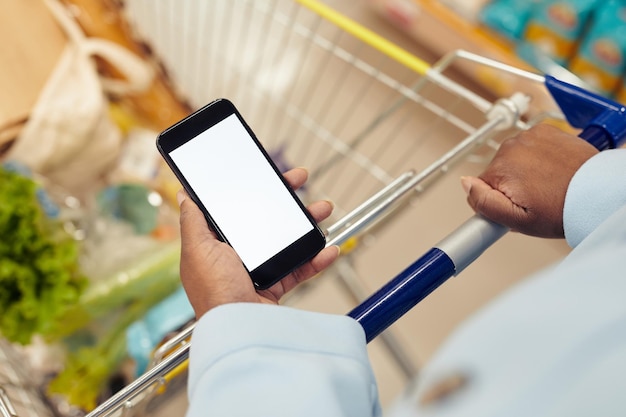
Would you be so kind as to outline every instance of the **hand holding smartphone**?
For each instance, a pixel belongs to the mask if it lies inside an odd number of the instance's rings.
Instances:
[[[210,226],[220,239],[230,244],[237,253],[248,271],[256,288],[263,289],[270,287],[286,275],[315,256],[325,245],[325,236],[304,206],[286,182],[238,111],[230,101],[221,98],[209,104],[163,132],[157,137],[157,148],[190,196],[203,212]]]

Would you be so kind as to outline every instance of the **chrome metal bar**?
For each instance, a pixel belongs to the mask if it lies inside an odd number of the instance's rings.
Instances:
[[[390,183],[378,192],[349,213],[327,228],[329,239],[333,239],[333,235],[335,234],[345,227],[350,225],[353,221],[356,218],[390,193],[409,180],[415,175],[415,171],[408,171]]]
[[[181,346],[188,343],[185,340],[191,336],[193,331],[195,327],[195,322],[194,322],[175,335],[174,337],[168,340],[164,343],[157,349],[153,355],[153,358],[151,362],[151,367],[162,361],[163,358],[166,357],[167,353],[174,349],[176,346],[181,345]]]
[[[542,84],[545,82],[545,77],[540,74],[525,70],[479,55],[463,50],[457,50],[447,54],[432,67],[440,72],[441,72],[451,65],[455,59],[459,58],[485,66],[493,68],[497,70],[512,74]]]
[[[17,417],[17,414],[5,390],[0,385],[0,415],[3,417]]]
[[[482,142],[487,136],[491,132],[499,128],[501,124],[506,122],[504,117],[500,116],[488,121],[456,146],[424,170],[391,193],[362,217],[336,235],[333,239],[328,241],[326,245],[339,245],[343,243],[350,237],[356,233],[363,230],[368,226],[388,208],[398,200],[416,187],[434,173],[445,168],[450,161],[459,155],[467,151],[477,144]]]
[[[461,272],[482,254],[487,249],[508,232],[509,228],[496,223],[478,215],[474,215],[433,247],[447,254],[454,264],[455,268],[454,276]]]
[[[456,95],[465,99],[471,103],[478,109],[483,112],[487,112],[491,108],[492,104],[489,100],[487,100],[465,87],[453,81],[441,73],[437,67],[433,67],[426,73],[425,77],[430,81]]]
[[[108,416],[123,407],[128,406],[130,401],[149,387],[158,381],[158,379],[175,368],[186,360],[189,356],[190,343],[182,346],[170,355],[164,358],[163,361],[157,364],[117,393],[86,415],[86,417],[95,417]]]

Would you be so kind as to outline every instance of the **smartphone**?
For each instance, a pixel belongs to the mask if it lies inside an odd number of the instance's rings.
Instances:
[[[317,254],[325,245],[325,236],[295,193],[287,183],[235,106],[228,99],[217,99],[159,134],[157,140],[157,148],[190,196],[204,213],[209,225],[221,240],[232,246],[239,256],[257,289],[266,289]]]

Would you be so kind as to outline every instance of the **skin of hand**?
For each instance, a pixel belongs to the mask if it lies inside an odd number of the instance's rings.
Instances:
[[[509,227],[514,231],[533,236],[549,238],[564,238],[563,213],[566,191],[573,176],[584,163],[599,151],[582,139],[567,133],[553,126],[541,124],[520,133],[504,141],[489,165],[479,177],[461,177],[461,183],[468,196],[467,201],[476,212],[493,221]]]
[[[216,306],[229,303],[242,302],[251,302],[277,304],[282,296],[300,283],[312,277],[329,266],[339,256],[339,248],[335,246],[325,248],[311,260],[268,289],[260,291],[256,290],[245,267],[232,247],[220,241],[209,227],[203,213],[182,189],[177,195],[180,208],[181,250],[180,274],[182,283],[197,318]],[[317,223],[323,220],[331,214],[334,205],[327,201],[317,201],[307,208]],[[306,181],[308,173],[305,169],[295,168],[283,175],[292,188],[296,189],[302,186]]]

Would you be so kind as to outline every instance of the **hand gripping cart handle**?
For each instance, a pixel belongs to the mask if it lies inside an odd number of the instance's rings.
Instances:
[[[408,267],[348,314],[363,326],[368,343],[448,279],[457,275],[481,255],[488,248],[508,232],[508,228],[490,221],[479,215],[474,215]],[[573,85],[568,84],[546,75],[543,79],[544,84],[560,107],[568,121],[574,127],[583,129],[579,136],[587,141],[599,150],[603,150],[618,147],[626,141],[626,110],[624,106]]]

